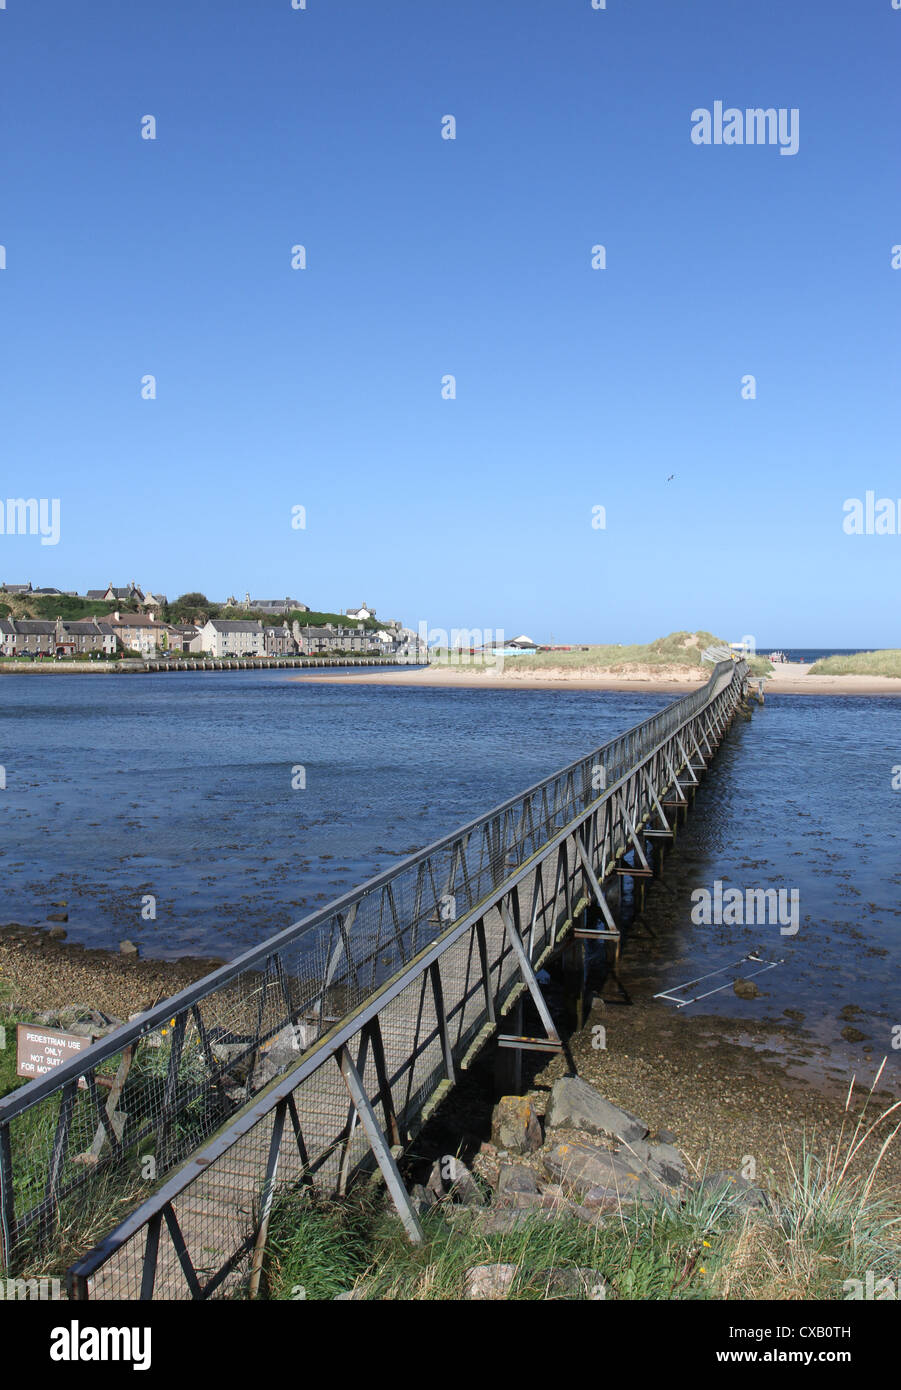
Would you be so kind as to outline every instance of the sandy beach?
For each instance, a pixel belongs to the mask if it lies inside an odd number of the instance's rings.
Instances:
[[[495,668],[481,669],[474,666],[431,666],[427,668],[386,668],[337,676],[305,675],[294,679],[320,683],[394,685],[415,688],[460,688],[506,690],[535,690],[554,689],[684,694],[707,681],[710,669],[673,666],[629,668],[616,673],[593,670],[568,670],[562,667],[546,667],[539,672],[507,663],[501,670]],[[810,665],[787,663],[775,665],[772,674],[766,678],[765,693],[801,695],[901,695],[901,678],[855,675],[809,675]]]

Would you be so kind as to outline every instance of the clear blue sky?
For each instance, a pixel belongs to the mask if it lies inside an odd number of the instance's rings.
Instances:
[[[891,269],[891,246],[901,242],[901,13],[887,0],[612,0],[599,12],[586,0],[310,0],[298,11],[286,0],[10,1],[0,13],[1,237],[8,259],[0,278],[0,496],[60,497],[62,540],[53,548],[30,536],[0,536],[0,579],[82,589],[135,580],[154,590],[297,597],[322,609],[367,603],[414,626],[500,628],[540,639],[645,640],[682,626],[792,645],[901,645],[898,596],[901,536],[845,536],[844,499],[901,495],[901,271]],[[697,147],[690,139],[692,110],[732,105],[800,109],[800,152],[788,157],[772,146]],[[607,247],[607,270],[591,270],[592,245]],[[292,245],[306,246],[307,270],[291,270]],[[157,400],[140,399],[143,375],[157,377]],[[141,117],[156,117],[157,140],[140,139]],[[441,116],[457,118],[457,140],[441,139]],[[740,398],[743,375],[757,377],[757,400]],[[441,399],[443,375],[456,376],[457,399]],[[307,508],[306,530],[291,529],[293,505]],[[606,507],[607,530],[592,529],[592,506]]]

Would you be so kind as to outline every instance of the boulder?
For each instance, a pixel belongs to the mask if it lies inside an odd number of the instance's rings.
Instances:
[[[54,925],[49,928],[49,938],[56,940],[63,940],[68,936],[65,927],[58,925]]]
[[[652,1198],[658,1189],[654,1181],[642,1165],[625,1155],[587,1145],[562,1143],[552,1147],[544,1157],[544,1164],[550,1176],[580,1193],[587,1193],[593,1188],[611,1189],[618,1204]]]
[[[469,1168],[459,1159],[455,1157],[450,1159],[449,1167],[452,1175],[448,1187],[449,1195],[456,1201],[467,1206],[481,1207],[486,1203],[482,1193]]]
[[[492,1141],[498,1150],[514,1153],[524,1153],[534,1151],[542,1146],[542,1134],[540,1122],[530,1097],[508,1096],[501,1098],[495,1107],[492,1116]]]
[[[563,1127],[616,1138],[629,1142],[645,1139],[650,1130],[641,1120],[607,1101],[591,1086],[578,1077],[567,1077],[556,1081],[553,1086],[545,1117],[546,1129]]]
[[[68,921],[68,916],[67,912],[61,911],[62,912],[48,913],[46,920],[52,923],[64,923]],[[53,935],[52,929],[50,934]]]
[[[120,942],[119,946],[120,954],[126,957],[135,958],[139,955],[138,947],[132,942],[126,939]]]
[[[512,1194],[539,1194],[539,1189],[537,1179],[533,1170],[520,1163],[501,1166],[496,1189],[499,1195]]]
[[[759,997],[760,991],[756,985],[752,981],[741,979],[736,979],[733,984],[734,993],[741,998],[750,1000]]]
[[[654,1177],[671,1188],[685,1187],[690,1183],[691,1177],[681,1154],[672,1145],[660,1143],[653,1144],[640,1140],[630,1142],[624,1149],[620,1150],[621,1156],[628,1158],[630,1153],[644,1165]]]
[[[78,1021],[88,1021],[93,1019],[93,1010],[85,1004],[77,1003],[64,1006],[56,1010],[52,1010],[40,1017],[65,1029]]]
[[[473,1266],[466,1271],[464,1282],[464,1297],[468,1299],[501,1301],[507,1297],[511,1289],[517,1273],[517,1265],[502,1263]]]
[[[741,1174],[728,1170],[722,1170],[706,1176],[697,1184],[697,1190],[706,1195],[722,1194],[732,1205],[744,1210],[767,1210],[771,1205],[768,1194],[761,1188],[748,1181]]]
[[[471,1219],[472,1227],[484,1235],[499,1234],[507,1234],[521,1226],[538,1221],[555,1221],[563,1210],[569,1211],[569,1204],[564,1209],[556,1201],[545,1207],[546,1198],[540,1197],[536,1203],[526,1207],[509,1205],[505,1202],[499,1206],[477,1210],[458,1208],[448,1208],[448,1214],[457,1211]]]

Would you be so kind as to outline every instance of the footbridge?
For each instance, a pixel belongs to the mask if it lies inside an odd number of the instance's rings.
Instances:
[[[279,1187],[303,1184],[342,1194],[356,1173],[378,1167],[412,1241],[422,1230],[397,1166],[403,1151],[489,1039],[512,1052],[565,1049],[542,993],[537,973],[561,952],[584,952],[584,942],[601,942],[615,975],[621,943],[617,882],[650,878],[747,691],[748,665],[732,659],[716,663],[708,681],[642,723],[251,950],[99,1041],[54,1071],[0,1101],[0,1233],[6,1268],[15,1272],[28,1252],[54,1245],[60,1228],[85,1234],[80,1248],[90,1250],[67,1273],[74,1299],[205,1299],[257,1283],[273,1195]],[[541,1026],[524,1036],[520,1004],[528,997]],[[94,1245],[107,1213],[129,1213]]]

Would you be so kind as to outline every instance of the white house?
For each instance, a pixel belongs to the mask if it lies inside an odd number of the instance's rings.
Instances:
[[[263,623],[259,620],[252,621],[209,619],[201,630],[199,644],[200,650],[209,653],[213,658],[234,657],[242,658],[265,655]]]

